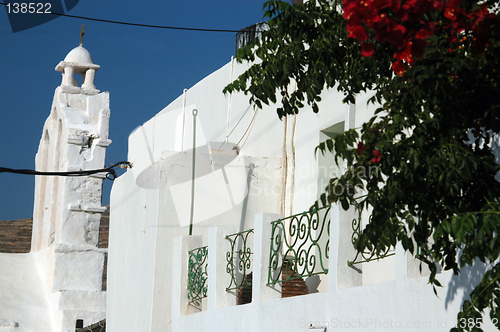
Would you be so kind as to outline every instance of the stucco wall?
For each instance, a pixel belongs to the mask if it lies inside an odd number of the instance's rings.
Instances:
[[[208,227],[216,225],[239,231],[253,227],[254,217],[259,213],[276,213],[286,216],[307,210],[314,202],[322,190],[323,183],[319,179],[321,166],[327,167],[327,173],[339,170],[314,154],[314,148],[329,135],[322,132],[336,125],[342,130],[358,127],[372,115],[376,106],[365,104],[369,95],[360,95],[356,105],[346,105],[342,103],[343,96],[334,90],[323,92],[319,115],[307,107],[298,114],[280,122],[276,113],[277,104],[257,110],[248,103],[248,96],[238,93],[228,96],[222,95],[222,88],[249,67],[243,64],[229,63],[185,92],[154,117],[135,130],[129,137],[129,160],[135,166],[115,181],[111,195],[110,235],[108,273],[107,329],[112,332],[132,328],[143,331],[170,331],[172,326],[172,265],[178,257],[172,257],[174,238],[187,234],[191,213],[191,190],[193,139],[196,132],[196,165],[193,218],[194,226],[193,234],[200,236],[204,245],[208,245]],[[343,265],[330,274],[339,278],[328,291],[387,280],[387,276],[374,274],[365,277],[355,270]],[[353,213],[339,212],[344,221],[339,228],[343,236],[339,240],[343,248],[338,254],[339,260],[353,259],[355,255],[351,243]],[[272,308],[263,302],[255,312],[271,318]],[[322,276],[323,285],[331,285],[330,277]],[[267,320],[248,325],[258,329]],[[203,319],[224,319],[225,312],[218,318],[210,318],[201,312]],[[394,267],[394,257],[387,260]],[[191,327],[195,330],[201,326],[196,324]],[[373,270],[387,269],[381,266]]]

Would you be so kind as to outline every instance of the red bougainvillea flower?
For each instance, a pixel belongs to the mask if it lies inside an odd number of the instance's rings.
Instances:
[[[365,29],[362,25],[358,25],[352,26],[352,25],[347,27],[348,33],[348,37],[357,39],[360,42],[362,42],[368,39],[368,37],[367,33]]]
[[[373,154],[374,156],[374,157],[371,161],[372,163],[376,163],[380,162],[381,158],[381,152],[378,150],[374,150]]]
[[[412,41],[409,41],[406,45],[397,52],[395,53],[393,57],[397,60],[402,60],[404,61],[410,65],[412,65],[414,61],[411,50],[412,50]]]
[[[373,32],[374,41],[386,43],[393,52],[394,57],[397,61],[391,67],[398,75],[402,75],[408,66],[412,66],[416,60],[423,57],[427,44],[427,38],[436,32],[436,26],[441,22],[450,28],[448,37],[449,43],[454,43],[458,36],[466,32],[472,33],[472,52],[477,53],[483,53],[493,35],[497,35],[496,30],[500,30],[500,15],[489,13],[485,3],[474,7],[464,6],[467,0],[343,0],[344,16],[347,22],[348,37],[357,39],[362,48],[362,55],[366,57],[372,56],[374,52],[373,42],[367,43],[369,31]],[[439,12],[443,17],[436,22],[430,19],[432,10]]]
[[[392,69],[397,75],[402,76],[403,76],[406,70],[406,67],[404,63],[400,60],[393,63],[392,63],[391,67]]]
[[[414,39],[411,45],[411,53],[412,59],[416,59],[421,58],[424,54],[424,50],[427,45],[427,42],[423,39]]]
[[[485,14],[481,21],[476,24],[473,29],[474,36],[472,40],[472,49],[473,53],[482,53],[485,49],[488,44],[491,37],[491,33],[498,35],[498,31],[499,23],[499,17],[493,14]]]
[[[373,44],[368,42],[366,42],[362,44],[361,51],[361,55],[364,57],[369,57],[373,55],[375,49],[374,48]]]
[[[358,156],[359,155],[360,155],[362,151],[366,149],[363,143],[361,142],[359,142],[357,148],[356,152]]]

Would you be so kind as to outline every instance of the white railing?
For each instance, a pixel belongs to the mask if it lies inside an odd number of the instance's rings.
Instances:
[[[173,252],[172,280],[173,284],[172,290],[172,318],[202,311],[211,311],[221,308],[236,306],[238,289],[230,289],[229,285],[234,284],[234,274],[228,270],[228,251],[234,250],[225,236],[236,233],[234,227],[224,226],[211,226],[208,230],[208,234],[206,238],[199,236],[183,236],[176,239]],[[346,244],[342,240],[353,231],[347,226],[339,224],[339,211],[338,207],[332,207],[329,227],[330,241],[327,247],[329,251],[325,268],[329,273],[322,276],[322,280],[327,286],[326,292],[356,286],[361,286],[363,282],[361,274],[364,264],[376,264],[376,262],[359,264],[355,270],[347,265],[347,258],[352,256],[354,250],[351,243]],[[253,275],[252,280],[252,305],[272,299],[278,299],[282,297],[281,290],[282,285],[280,282],[273,284],[268,283],[269,273],[272,231],[272,222],[281,219],[281,215],[273,214],[257,214],[253,226],[251,251],[252,255],[251,270]],[[188,269],[188,251],[204,246],[208,246],[207,271],[207,296],[198,307],[190,305],[187,291]],[[400,277],[406,278],[406,259],[399,259]],[[271,273],[282,273],[277,270]],[[392,272],[394,279],[397,275]]]

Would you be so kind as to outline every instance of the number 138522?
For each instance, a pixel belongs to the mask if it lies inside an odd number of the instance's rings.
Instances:
[[[41,14],[46,13],[51,13],[51,3],[10,3],[6,5],[8,13],[10,14],[11,13],[16,14],[20,13],[24,14],[29,13]]]

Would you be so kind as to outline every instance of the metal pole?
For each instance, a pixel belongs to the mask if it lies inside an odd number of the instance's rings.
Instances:
[[[198,113],[198,109],[193,109],[192,113],[193,115],[193,139],[192,160],[192,177],[191,198],[191,208],[190,217],[189,234],[191,237],[192,233],[193,226],[194,210],[194,205],[195,183],[195,166],[196,144],[196,118]]]

